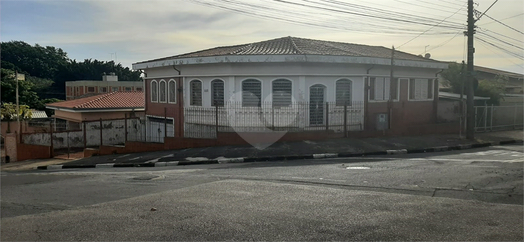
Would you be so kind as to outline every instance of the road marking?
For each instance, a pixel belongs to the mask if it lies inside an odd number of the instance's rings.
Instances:
[[[431,158],[427,159],[423,158],[413,158],[408,160],[417,161],[448,161],[457,162],[466,161],[468,160],[460,159],[455,159],[437,158]],[[483,160],[475,159],[471,161],[484,162],[500,162],[507,163],[520,162],[524,162],[524,159],[503,160]]]
[[[357,170],[370,169],[370,167],[346,167],[346,169],[353,169]]]

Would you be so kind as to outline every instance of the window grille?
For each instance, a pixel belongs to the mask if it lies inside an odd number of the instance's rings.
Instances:
[[[168,84],[168,98],[170,103],[176,103],[176,93],[177,89],[176,85],[176,81],[172,80],[170,80]]]
[[[242,103],[243,107],[260,107],[261,105],[261,82],[257,80],[255,80],[249,79],[251,80],[246,80],[242,82]]]
[[[390,99],[390,95],[392,96],[392,100],[398,100],[398,78],[394,78],[390,83],[390,78],[378,77],[370,77],[369,80],[370,90],[369,95],[369,99],[375,101],[386,101]]]
[[[409,89],[410,93],[410,96],[409,96],[411,100],[425,100],[432,99],[433,97],[433,80],[423,79],[410,79]]]
[[[163,80],[162,79],[159,83],[159,102],[166,102],[166,82]],[[126,90],[127,92],[127,87]]]
[[[154,79],[151,83],[151,102],[158,102],[158,84]]]
[[[197,80],[192,80],[190,83],[190,90],[191,88],[190,95],[190,105],[197,106],[202,106],[202,82]]]
[[[211,83],[211,89],[212,101],[211,105],[214,106],[215,106],[215,102],[218,106],[224,106],[224,82],[220,80],[213,80]]]
[[[292,102],[292,83],[290,80],[281,79],[273,81],[272,86],[272,99],[273,106],[277,107],[290,106]]]
[[[351,99],[352,83],[351,81],[346,79],[341,79],[343,80],[338,80],[336,83],[336,105],[338,106],[351,105]]]

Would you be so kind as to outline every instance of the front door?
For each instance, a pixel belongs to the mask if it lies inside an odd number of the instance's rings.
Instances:
[[[324,117],[325,93],[326,87],[322,85],[318,84],[317,84],[310,87],[309,112],[309,119],[310,125],[323,125],[324,123]]]

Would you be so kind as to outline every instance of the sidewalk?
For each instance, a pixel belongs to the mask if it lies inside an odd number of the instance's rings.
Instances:
[[[67,154],[58,155],[53,158],[49,159],[40,159],[28,160],[16,162],[4,163],[5,162],[0,163],[0,171],[16,171],[36,169],[39,166],[59,165],[83,158],[83,152],[74,153],[70,154],[69,159]]]
[[[404,137],[364,138],[366,139],[347,138],[318,141],[284,142],[276,143],[263,150],[259,150],[249,145],[241,146],[226,146],[152,152],[88,157],[69,162],[62,167],[54,167],[58,169],[65,168],[87,168],[116,166],[121,167],[179,165],[262,161],[307,159],[333,157],[341,157],[406,153],[416,153],[475,148],[508,143],[522,142],[523,134],[522,129],[512,131],[506,131],[483,133],[476,133],[476,141],[470,141],[455,135],[436,135]],[[46,169],[44,166],[39,169]]]

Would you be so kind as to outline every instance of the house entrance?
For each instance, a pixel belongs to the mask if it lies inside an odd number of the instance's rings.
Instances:
[[[325,97],[325,93],[326,87],[323,85],[317,84],[310,87],[309,112],[309,121],[310,125],[323,125],[324,123],[324,119],[325,115],[324,113]]]

